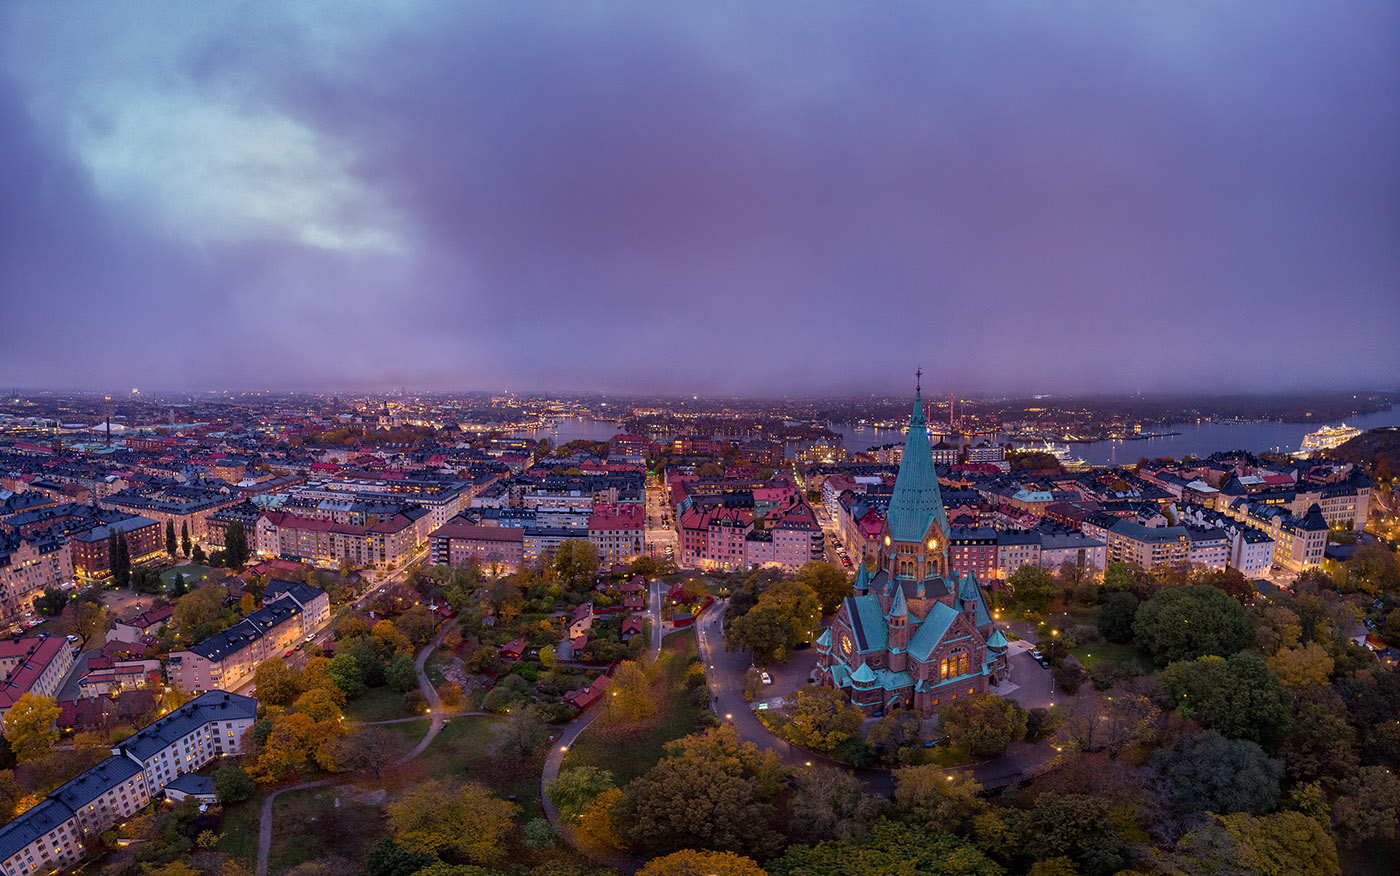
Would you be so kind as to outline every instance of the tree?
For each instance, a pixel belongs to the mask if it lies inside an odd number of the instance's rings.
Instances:
[[[386,681],[391,688],[401,694],[418,687],[417,667],[413,658],[406,654],[397,654],[390,662],[385,672]]]
[[[255,791],[255,784],[251,776],[244,770],[237,766],[230,765],[221,767],[214,772],[213,777],[216,795],[221,805],[225,806],[249,799]]]
[[[955,773],[934,765],[918,765],[895,770],[895,804],[901,817],[911,823],[960,834],[969,830],[977,816],[988,810],[987,803],[979,797],[983,787],[967,772]]]
[[[575,589],[589,584],[597,573],[599,562],[597,548],[586,539],[564,539],[556,550],[554,566],[559,575]]]
[[[1283,684],[1289,687],[1301,687],[1327,684],[1335,665],[1334,659],[1322,646],[1315,642],[1311,642],[1299,647],[1281,648],[1274,654],[1266,658],[1267,665],[1279,677]]]
[[[924,751],[924,738],[922,730],[922,715],[911,710],[895,708],[887,711],[867,734],[866,743],[881,762],[893,766],[906,766],[917,763],[922,759]]]
[[[1400,567],[1397,563],[1396,556],[1389,546],[1379,541],[1368,541],[1358,546],[1346,563],[1347,580],[1369,593],[1394,591],[1400,588]]]
[[[577,821],[584,810],[601,794],[616,787],[613,774],[609,771],[590,766],[584,766],[562,771],[555,780],[545,786],[546,797],[560,810],[561,817],[567,821]]]
[[[862,835],[881,807],[883,800],[866,792],[866,786],[860,779],[844,769],[815,767],[802,770],[797,775],[797,786],[788,806],[799,830],[807,837],[816,840]]]
[[[1147,742],[1152,737],[1161,711],[1146,697],[1120,690],[1097,698],[1075,703],[1070,714],[1060,725],[1058,735],[1063,744],[1084,752],[1106,752],[1111,760],[1115,760],[1129,747]]]
[[[819,624],[822,607],[816,592],[806,584],[799,581],[775,581],[761,594],[753,608],[741,617],[736,617],[729,626],[729,639],[734,646],[752,652],[756,661],[766,663],[773,660],[786,661],[798,643],[809,641]]]
[[[1250,874],[1254,876],[1332,876],[1341,871],[1335,843],[1323,825],[1301,813],[1288,811],[1269,815],[1255,816],[1243,813],[1213,817],[1207,824],[1185,835],[1178,843],[1171,863],[1179,871],[1194,874]]]
[[[1205,656],[1195,660],[1172,663],[1162,673],[1162,681],[1172,696],[1178,713],[1232,738],[1241,738],[1263,743],[1288,730],[1292,723],[1288,705],[1289,699],[1280,682],[1257,653],[1247,651],[1232,655],[1228,660],[1217,656]]]
[[[766,876],[765,871],[752,859],[727,852],[682,850],[647,862],[638,872],[638,876]]]
[[[234,520],[228,525],[225,536],[225,554],[227,563],[230,568],[240,568],[246,564],[250,555],[246,530],[243,523],[238,520]]]
[[[193,563],[202,565],[208,562],[206,555],[201,545],[195,544],[192,553],[190,557]]]
[[[1213,587],[1186,586],[1163,589],[1140,606],[1133,622],[1135,641],[1160,664],[1208,655],[1229,656],[1246,647],[1252,639],[1253,629],[1244,607],[1224,592]]]
[[[1058,593],[1059,589],[1052,574],[1039,566],[1027,564],[1008,576],[1007,585],[1017,602],[1027,609],[1037,613],[1043,613]]]
[[[1024,738],[1027,726],[1027,713],[1019,704],[1012,700],[987,693],[960,698],[943,707],[939,713],[940,724],[953,744],[978,757],[989,757],[1001,754],[1011,743]]]
[[[850,703],[843,694],[831,687],[818,686],[801,689],[797,693],[794,705],[789,708],[793,743],[822,752],[832,752],[852,738],[857,738],[864,716],[860,709]]]
[[[59,615],[68,604],[69,598],[64,592],[56,588],[48,587],[41,596],[37,597],[33,600],[33,608],[45,617],[53,617]]]
[[[55,723],[61,711],[53,699],[31,692],[26,692],[4,713],[3,724],[4,736],[8,740],[17,760],[21,763],[37,759],[51,752],[58,737]]]
[[[108,532],[107,555],[108,553],[108,567],[115,578],[121,563],[120,548],[118,538],[118,533],[116,527],[109,527]]]
[[[941,830],[881,820],[872,825],[866,837],[832,840],[813,846],[792,845],[783,856],[767,865],[771,876],[885,876],[889,874],[940,874],[957,874],[961,876],[1003,876],[1005,870],[971,845]]]
[[[739,740],[732,726],[725,725],[666,744],[667,754],[653,768],[627,785],[614,811],[625,839],[635,848],[650,856],[697,848],[770,854],[781,848],[784,840],[774,827],[775,810],[772,801],[784,783],[786,772],[776,755]]]
[[[181,551],[187,559],[191,557],[192,546],[186,521],[182,521],[180,537]],[[200,556],[196,558],[196,562],[202,562],[202,549]]]
[[[109,617],[102,603],[88,598],[80,598],[70,602],[65,611],[64,620],[66,629],[81,639],[84,646],[94,637],[100,637],[105,633],[108,626]]]
[[[1133,633],[1133,622],[1140,604],[1138,598],[1130,591],[1113,591],[1108,593],[1100,609],[1096,624],[1099,633],[1108,641],[1122,643],[1131,641]]]
[[[240,612],[245,618],[257,609],[256,600],[252,594],[245,592],[240,599]]]
[[[166,522],[165,533],[166,550],[168,555],[172,560],[176,557],[178,548],[174,525],[173,518],[168,518]]]
[[[1258,594],[1254,584],[1237,569],[1232,567],[1218,569],[1207,569],[1198,571],[1190,576],[1190,582],[1195,585],[1216,587],[1244,605],[1250,605]]]
[[[852,582],[841,568],[827,562],[811,561],[802,566],[797,573],[797,579],[811,588],[820,601],[822,613],[826,616],[834,615],[839,608],[843,600],[853,594]]]
[[[382,839],[371,847],[365,856],[364,863],[367,876],[414,876],[417,872],[430,865],[433,859],[429,856],[411,852],[388,839]]]
[[[1356,846],[1368,841],[1386,841],[1395,839],[1397,821],[1400,817],[1400,778],[1388,768],[1377,766],[1369,766],[1361,769],[1356,780],[1350,783],[1345,793],[1337,799],[1332,811],[1332,822],[1335,834],[1342,843],[1349,846]]]
[[[1187,817],[1204,813],[1228,814],[1238,812],[1260,813],[1273,809],[1279,797],[1279,780],[1284,772],[1282,763],[1268,757],[1256,743],[1246,740],[1230,740],[1213,730],[1179,737],[1174,745],[1154,751],[1148,764],[1169,791],[1170,799],[1179,813]]]
[[[377,781],[397,762],[404,752],[405,746],[400,736],[383,726],[369,726],[335,740],[335,759],[344,769],[367,774]]]
[[[211,582],[204,584],[179,599],[175,607],[172,619],[183,639],[197,641],[222,629],[225,624],[223,600],[227,595],[227,588],[220,584]],[[200,627],[214,627],[207,634]]]
[[[486,787],[474,782],[462,784],[445,780],[421,783],[387,806],[388,822],[397,843],[410,852],[435,855],[448,854],[459,855],[477,863],[493,863],[503,858],[506,838],[511,830],[513,818],[520,809],[515,804],[498,799]]]
[[[294,712],[271,718],[271,730],[266,740],[258,749],[258,757],[255,771],[260,781],[276,782],[296,774],[304,767],[313,755],[318,735],[315,721],[310,715]]]
[[[325,676],[342,691],[348,700],[361,696],[366,688],[362,670],[356,656],[348,651],[341,651],[325,665]]]
[[[296,711],[311,716],[316,722],[334,721],[338,722],[342,718],[341,707],[343,696],[339,690],[332,685],[324,685],[305,691],[295,700],[293,707]]]
[[[1079,864],[1089,876],[1106,876],[1124,868],[1128,860],[1129,845],[1122,826],[1123,820],[1109,802],[1094,796],[1048,792],[1040,795],[1020,826],[1024,854],[1034,861],[1066,856]]]
[[[114,582],[119,588],[126,588],[130,582],[131,561],[127,533],[123,530],[118,533],[117,540],[117,565],[112,569]]]
[[[604,792],[594,799],[579,815],[576,835],[589,847],[604,851],[615,851],[625,847],[625,842],[621,837],[616,815],[616,810],[623,796],[622,790],[614,788]]]
[[[607,714],[610,720],[629,723],[636,723],[655,714],[657,706],[652,696],[651,685],[645,674],[634,661],[623,661],[616,670],[609,685],[606,706]]]

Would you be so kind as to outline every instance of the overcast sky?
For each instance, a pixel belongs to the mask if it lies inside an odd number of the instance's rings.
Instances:
[[[0,384],[71,388],[580,389],[766,393],[903,389],[920,363],[936,392],[1052,392],[1394,387],[1400,380],[1400,3],[1380,2],[996,2],[382,3],[4,3],[0,20]]]

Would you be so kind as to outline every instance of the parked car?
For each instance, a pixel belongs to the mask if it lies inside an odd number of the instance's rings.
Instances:
[[[761,678],[762,684],[767,685],[771,685],[773,682],[770,674],[765,671],[761,673]]]

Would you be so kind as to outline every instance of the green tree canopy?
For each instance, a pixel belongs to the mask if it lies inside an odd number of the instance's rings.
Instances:
[[[1243,606],[1223,591],[1208,585],[1165,588],[1139,607],[1133,622],[1135,641],[1160,664],[1208,655],[1229,656],[1250,645],[1254,629]]]
[[[1263,744],[1292,727],[1288,696],[1277,678],[1257,653],[1247,650],[1226,658],[1210,656],[1170,664],[1162,673],[1162,681],[1172,695],[1179,713],[1231,738],[1252,740]]]
[[[1260,813],[1273,809],[1279,797],[1279,780],[1284,772],[1282,763],[1267,756],[1260,746],[1251,741],[1227,739],[1215,730],[1179,737],[1174,745],[1154,751],[1148,764],[1169,792],[1173,804],[1182,815],[1207,813],[1228,814],[1239,812]]]
[[[1027,564],[1014,572],[1007,578],[1007,585],[1017,602],[1025,608],[1036,613],[1043,613],[1059,592],[1059,588],[1053,574],[1037,565]]]

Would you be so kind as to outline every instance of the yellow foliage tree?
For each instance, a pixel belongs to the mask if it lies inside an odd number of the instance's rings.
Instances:
[[[340,705],[331,691],[326,687],[319,687],[307,691],[297,698],[292,707],[297,711],[310,715],[316,722],[323,722],[327,721],[338,722],[342,717]]]
[[[1301,687],[1328,683],[1335,664],[1334,660],[1324,647],[1315,642],[1311,642],[1299,647],[1282,647],[1273,655],[1266,658],[1267,666],[1277,674],[1284,685],[1291,687]]]
[[[450,781],[429,781],[418,786],[388,805],[389,825],[396,841],[410,852],[435,855],[446,853],[460,855],[474,862],[488,864],[499,860],[504,856],[505,839],[511,829],[513,816],[520,810],[514,804],[497,798],[482,785],[475,783],[458,784]]]
[[[4,734],[19,762],[33,760],[49,753],[58,739],[55,723],[61,712],[53,699],[30,692],[22,695],[4,715]]]
[[[623,797],[622,789],[612,788],[600,794],[580,812],[576,834],[582,842],[595,849],[602,851],[613,851],[625,848],[626,844],[621,838],[615,813],[616,807]]]
[[[254,679],[257,697],[261,704],[274,706],[288,706],[296,699],[301,690],[300,681],[294,671],[279,657],[274,657],[259,664],[255,671]]]
[[[640,721],[652,716],[656,712],[657,706],[652,696],[651,685],[646,675],[634,661],[624,661],[618,666],[608,687],[607,706],[607,713],[610,720],[632,723]]]
[[[766,872],[752,859],[729,852],[682,850],[650,861],[638,872],[638,876],[767,876]]]

